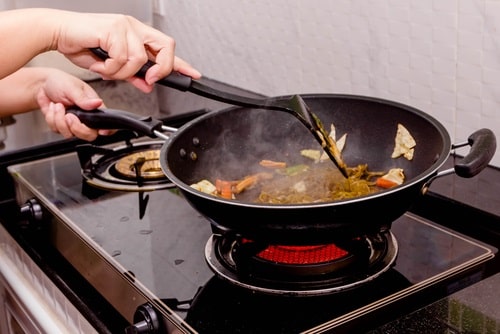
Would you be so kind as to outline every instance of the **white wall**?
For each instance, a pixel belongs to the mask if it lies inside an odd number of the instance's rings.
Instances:
[[[375,96],[408,104],[431,114],[446,126],[454,142],[462,142],[474,131],[483,127],[491,128],[500,138],[500,1],[496,0],[292,0],[207,0],[203,1],[159,0],[161,6],[156,6],[155,26],[177,39],[177,54],[187,60],[209,77],[269,95],[279,95],[297,93],[345,93]],[[500,166],[500,153],[493,160],[493,165]]]
[[[66,0],[0,0],[0,10],[17,8],[36,7],[56,8],[61,9],[88,12],[99,12],[103,13],[107,12],[112,13],[119,13],[131,15],[145,22],[152,22],[152,0],[86,0],[82,1]]]
[[[14,0],[0,0],[0,10],[6,10],[10,9],[14,7]]]

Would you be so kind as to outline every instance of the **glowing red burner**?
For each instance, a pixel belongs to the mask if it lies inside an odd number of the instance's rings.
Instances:
[[[392,266],[397,256],[397,242],[389,230],[375,235],[367,236],[317,245],[298,244],[293,245],[285,244],[279,245],[232,235],[214,235],[207,243],[205,251],[207,262],[217,275],[237,285],[257,291],[273,294],[290,293],[294,295],[311,295],[328,294],[343,291],[368,282],[380,275]]]
[[[283,264],[299,265],[316,264],[324,263],[336,260],[345,256],[349,253],[341,248],[340,248],[333,244],[323,244],[325,245],[303,246],[294,246],[272,245],[257,254],[258,257],[265,260]]]

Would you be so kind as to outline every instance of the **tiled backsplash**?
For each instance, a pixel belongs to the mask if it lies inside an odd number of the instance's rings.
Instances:
[[[500,0],[338,0],[334,1],[282,0],[219,0],[205,1],[159,0],[163,6],[161,12],[154,15],[155,26],[175,38],[177,54],[192,64],[208,77],[268,95],[283,95],[297,93],[342,93],[374,96],[407,104],[422,110],[438,119],[448,130],[454,143],[462,142],[477,129],[487,126],[500,136]],[[500,152],[491,163],[500,167]],[[165,98],[160,90],[160,103]]]

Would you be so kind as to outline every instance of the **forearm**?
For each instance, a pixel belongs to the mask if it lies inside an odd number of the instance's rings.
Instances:
[[[61,11],[50,9],[33,9],[22,9],[0,12],[0,46],[0,78],[9,74],[22,67],[35,56],[43,52],[54,49],[56,45],[59,24],[58,22]]]
[[[38,68],[23,68],[0,80],[0,117],[29,111],[39,108],[36,99],[36,95],[40,88],[43,84],[47,77],[50,69]]]

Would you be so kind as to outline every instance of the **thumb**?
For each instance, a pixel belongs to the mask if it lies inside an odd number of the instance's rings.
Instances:
[[[88,110],[94,109],[102,106],[103,102],[94,89],[86,83],[82,82],[79,82],[78,88],[69,90],[69,94],[70,94],[69,98],[72,102],[78,106],[83,109]]]
[[[78,106],[83,109],[88,110],[95,109],[100,107],[103,106],[103,102],[102,99],[98,98],[81,98],[83,99],[76,100],[75,103]]]

